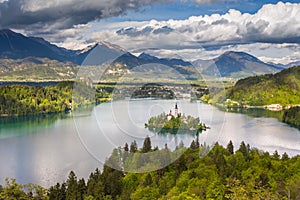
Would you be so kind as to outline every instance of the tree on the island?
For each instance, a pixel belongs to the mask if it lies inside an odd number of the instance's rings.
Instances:
[[[230,154],[234,154],[234,147],[232,141],[230,140],[227,146],[227,149]]]
[[[167,118],[171,116],[164,114],[159,115],[155,117],[151,117],[148,121],[148,123],[144,125],[147,128],[151,131],[153,131],[161,133],[166,133],[177,134],[179,130],[192,131],[197,131],[197,133],[201,132],[206,129],[206,125],[202,123],[200,123],[200,121],[199,117],[197,118],[191,117],[193,116],[188,116],[183,118],[180,113],[177,117],[172,116],[171,118]]]
[[[151,145],[151,141],[149,136],[147,136],[144,141],[143,148],[142,146],[142,151],[143,153],[147,153],[147,152],[151,151],[152,146]]]

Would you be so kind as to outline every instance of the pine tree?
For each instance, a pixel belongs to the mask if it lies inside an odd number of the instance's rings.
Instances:
[[[288,154],[285,152],[284,153],[282,156],[282,160],[288,160],[289,158]]]
[[[67,189],[66,186],[67,188],[66,183],[64,183],[61,185],[60,194],[60,198],[58,199],[63,200],[67,199],[66,198],[66,193]]]
[[[87,192],[87,188],[85,182],[85,181],[83,178],[79,180],[78,183],[78,188],[79,198],[80,200],[84,200],[84,196],[85,196]]]
[[[103,169],[102,178],[103,183],[104,187],[104,191],[105,195],[111,195],[114,200],[119,194],[120,196],[122,189],[122,182],[121,182],[124,175],[123,174],[121,171],[111,168],[106,165],[105,165]]]
[[[149,136],[147,136],[144,141],[143,148],[142,146],[142,151],[143,153],[147,153],[147,152],[151,151],[152,146],[151,145],[151,141]]]
[[[101,177],[101,174],[98,168],[97,168],[95,172],[91,174],[87,183],[87,194],[88,196],[92,196],[95,200],[99,200],[103,199],[104,193],[104,188]]]
[[[280,155],[279,155],[277,150],[276,149],[272,157],[273,159],[278,160],[280,159]]]
[[[191,143],[190,148],[192,149],[196,149],[197,147],[196,142],[193,140]]]
[[[129,155],[129,148],[127,143],[125,143],[124,150],[123,152],[122,150],[122,160],[124,163],[126,159],[127,159]]]
[[[58,200],[62,199],[59,197],[61,197],[60,193],[61,187],[60,189],[60,185],[58,182],[55,186],[51,186],[49,189],[49,195],[48,193],[49,199],[50,200]]]
[[[67,183],[66,200],[77,200],[79,196],[78,191],[77,178],[74,172],[72,171],[71,171],[68,177]]]
[[[245,158],[248,158],[248,148],[245,144],[243,140],[240,145],[240,147],[238,151],[239,151],[243,154]]]
[[[128,152],[129,150],[128,144],[126,143],[125,142],[124,151]]]
[[[231,139],[227,146],[227,149],[230,154],[234,154],[234,147],[232,142]]]
[[[131,153],[135,153],[137,151],[138,147],[136,141],[134,140],[135,141],[131,143],[130,147],[130,151]]]
[[[195,142],[195,147],[198,148],[200,147],[199,139],[199,135],[197,135]]]

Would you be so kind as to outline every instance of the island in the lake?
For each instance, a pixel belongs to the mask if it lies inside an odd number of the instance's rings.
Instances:
[[[197,134],[210,128],[203,123],[201,123],[199,117],[195,118],[189,115],[187,116],[184,114],[178,112],[178,106],[176,102],[174,110],[174,114],[173,114],[171,109],[169,113],[170,114],[163,113],[157,116],[151,117],[145,125],[145,127],[149,129],[150,131],[160,133],[169,133],[173,134],[182,133],[195,133]]]

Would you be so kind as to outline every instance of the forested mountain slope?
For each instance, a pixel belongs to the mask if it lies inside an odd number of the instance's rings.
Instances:
[[[214,102],[224,103],[227,100],[236,101],[241,105],[264,106],[262,105],[279,104],[285,105],[292,104],[300,104],[300,66],[286,69],[276,74],[270,74],[258,76],[250,77],[243,79],[239,80],[234,86],[226,90],[226,95],[220,93],[215,95],[212,100]]]

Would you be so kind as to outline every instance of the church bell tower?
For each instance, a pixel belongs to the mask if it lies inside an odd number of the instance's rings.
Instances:
[[[178,116],[178,107],[176,102],[175,106],[175,110],[174,117],[177,118]]]

